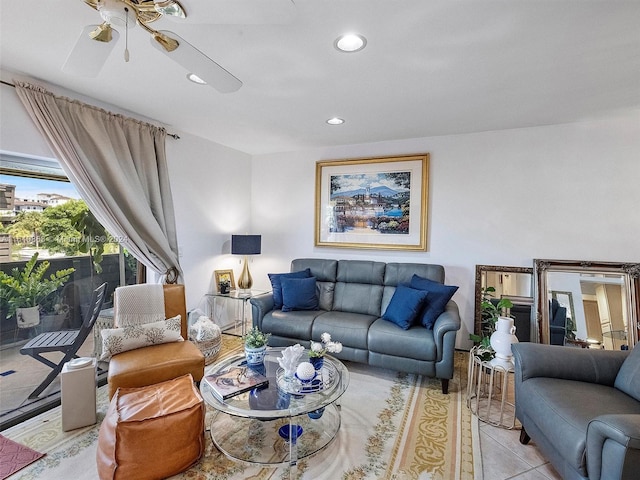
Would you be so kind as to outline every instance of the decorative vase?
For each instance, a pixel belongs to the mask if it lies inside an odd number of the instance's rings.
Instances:
[[[324,362],[324,357],[311,357],[310,356],[309,361],[314,367],[316,371],[320,371],[322,369]]]
[[[258,365],[263,364],[266,351],[267,347],[266,345],[259,347],[255,348],[247,347],[245,344],[245,354],[247,365]]]
[[[503,317],[499,317],[496,324],[496,331],[491,335],[490,340],[491,346],[496,353],[496,358],[501,360],[510,361],[512,357],[511,345],[519,342],[515,335],[516,327],[515,327],[513,318]]]

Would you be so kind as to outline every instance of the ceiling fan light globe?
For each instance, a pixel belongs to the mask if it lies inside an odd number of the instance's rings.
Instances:
[[[184,10],[180,4],[173,0],[154,0],[154,7],[157,12],[163,15],[173,16],[181,18],[186,18],[186,14]]]

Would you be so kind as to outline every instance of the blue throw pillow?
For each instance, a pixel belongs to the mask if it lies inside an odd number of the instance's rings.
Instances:
[[[421,322],[424,327],[431,329],[439,315],[444,312],[446,305],[457,290],[459,286],[449,286],[414,274],[411,280],[410,284],[412,288],[427,291],[429,295],[427,300],[421,313]]]
[[[272,286],[274,305],[274,309],[282,309],[283,303],[281,281],[282,278],[306,278],[311,277],[311,273],[309,268],[305,269],[305,270],[288,273],[276,274],[267,274],[271,282]]]
[[[281,279],[283,302],[282,311],[285,312],[296,310],[318,310],[319,306],[318,298],[316,292],[316,277],[304,278],[285,278]]]
[[[392,298],[382,318],[394,323],[405,330],[410,328],[421,309],[422,305],[428,295],[427,291],[411,288],[402,284],[397,286]]]

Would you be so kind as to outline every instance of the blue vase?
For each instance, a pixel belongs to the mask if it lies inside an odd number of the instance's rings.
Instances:
[[[322,368],[324,363],[324,357],[310,357],[309,362],[313,365],[315,370],[319,372]]]
[[[251,366],[252,365],[258,365],[263,364],[266,351],[266,345],[261,347],[256,348],[252,348],[245,346],[245,354],[247,365]]]

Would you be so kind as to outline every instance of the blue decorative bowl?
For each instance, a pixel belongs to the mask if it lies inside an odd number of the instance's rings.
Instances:
[[[281,427],[280,427],[278,431],[279,436],[288,442],[289,440],[290,427],[289,425],[285,425]],[[296,438],[298,438],[302,435],[303,431],[303,427],[300,425],[292,425],[292,427],[296,429],[297,435],[296,433]]]

